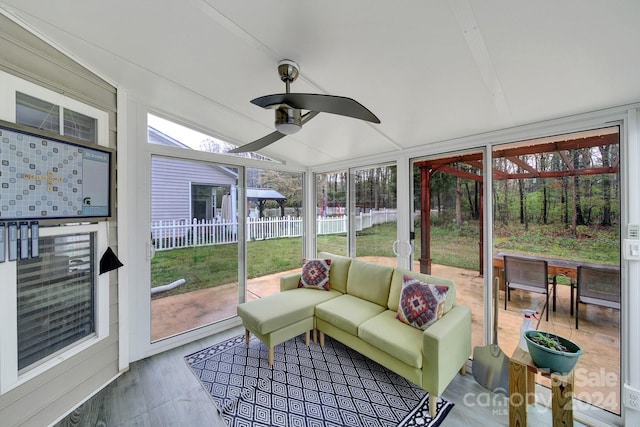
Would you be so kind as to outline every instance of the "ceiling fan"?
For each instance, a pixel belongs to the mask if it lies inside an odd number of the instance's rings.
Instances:
[[[268,95],[252,99],[251,103],[264,108],[275,110],[275,125],[276,131],[257,140],[229,151],[228,153],[239,153],[259,150],[286,136],[299,131],[303,125],[321,112],[330,113],[359,119],[375,123],[380,123],[379,119],[369,110],[361,104],[351,98],[320,94],[290,93],[290,84],[295,81],[299,74],[299,65],[292,60],[283,60],[278,63],[278,71],[280,78],[286,85],[286,93]],[[308,110],[303,115],[301,110]]]

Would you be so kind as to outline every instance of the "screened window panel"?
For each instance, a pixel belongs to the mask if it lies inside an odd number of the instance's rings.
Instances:
[[[17,300],[18,330],[18,369],[21,370],[48,359],[59,351],[80,340],[95,333],[95,233],[69,235],[40,238],[40,257],[18,261]]]
[[[19,124],[27,125],[35,128],[52,132],[60,135],[60,107],[56,105],[25,94],[20,92],[16,92],[16,122]]]
[[[97,120],[93,118],[69,109],[64,109],[64,135],[74,137],[81,140],[89,142],[97,142],[96,134],[97,130]]]

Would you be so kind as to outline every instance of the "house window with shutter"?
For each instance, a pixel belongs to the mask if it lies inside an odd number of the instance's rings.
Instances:
[[[17,262],[17,299],[18,369],[21,371],[51,357],[73,344],[95,334],[95,233],[87,233],[40,238],[40,257],[23,260]]]

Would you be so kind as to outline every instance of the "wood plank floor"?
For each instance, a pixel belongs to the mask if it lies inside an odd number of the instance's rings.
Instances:
[[[166,352],[134,363],[128,371],[59,423],[55,427],[97,426],[130,427],[221,427],[225,425],[213,401],[190,370],[184,360],[185,356],[214,344],[243,333],[243,329],[236,328],[232,330]],[[508,402],[505,396],[492,393],[477,384],[471,374],[457,376],[442,396],[456,404],[441,426],[469,426],[488,427],[508,425]],[[551,426],[551,410],[540,406],[529,407],[530,425]],[[576,422],[576,426],[584,425]]]

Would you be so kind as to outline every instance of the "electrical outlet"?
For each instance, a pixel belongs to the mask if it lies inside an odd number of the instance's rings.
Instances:
[[[633,409],[640,412],[640,391],[633,388],[626,384],[624,384],[624,403],[627,408]]]

